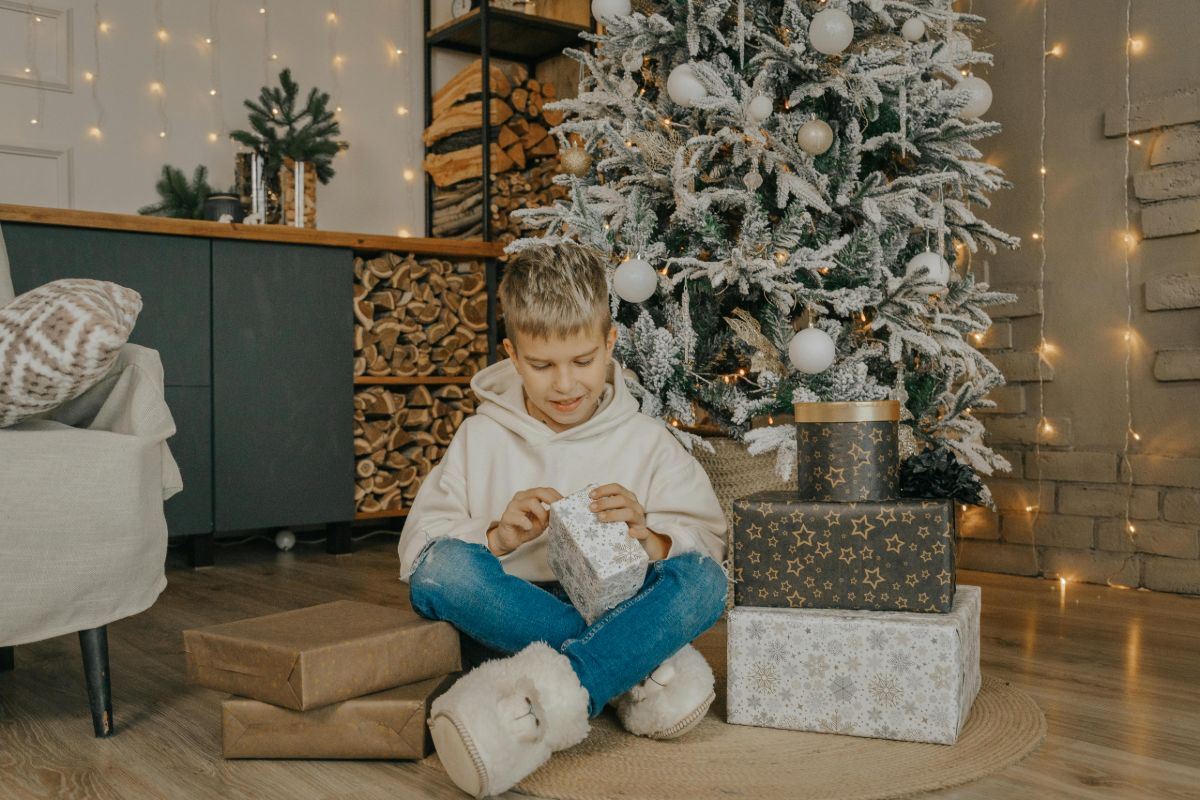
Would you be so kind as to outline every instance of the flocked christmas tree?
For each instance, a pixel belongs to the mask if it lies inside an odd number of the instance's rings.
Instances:
[[[901,448],[908,491],[978,502],[991,500],[977,477],[1009,466],[983,443],[983,426],[970,414],[1004,378],[964,337],[985,331],[990,323],[983,307],[1012,299],[976,281],[969,269],[970,253],[1018,243],[977,216],[991,192],[1008,185],[999,169],[984,162],[973,142],[999,131],[999,125],[978,119],[992,99],[989,87],[968,71],[991,56],[974,50],[968,32],[984,20],[953,11],[951,0],[661,0],[655,1],[595,0],[592,9],[604,27],[591,52],[568,50],[582,65],[579,96],[553,104],[567,114],[558,130],[571,199],[520,214],[542,237],[515,241],[510,251],[547,239],[571,238],[611,253],[615,264],[613,309],[619,332],[618,358],[637,374],[641,410],[664,421],[689,448],[703,440],[685,429],[696,422],[695,409],[757,453],[775,450],[781,476],[794,469],[795,433],[789,424],[751,428],[752,419],[789,413],[794,402],[899,399],[902,406]]]

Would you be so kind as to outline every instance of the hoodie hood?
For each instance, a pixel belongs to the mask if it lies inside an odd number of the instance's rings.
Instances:
[[[621,372],[621,365],[614,360],[610,366],[599,407],[589,419],[569,429],[556,433],[545,424],[531,416],[526,409],[522,380],[511,359],[505,359],[476,373],[470,384],[480,402],[476,414],[490,418],[531,444],[539,445],[555,441],[580,440],[602,435],[625,423],[638,412],[638,404],[626,386]]]

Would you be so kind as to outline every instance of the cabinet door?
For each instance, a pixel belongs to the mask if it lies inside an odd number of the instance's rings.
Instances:
[[[353,496],[352,253],[343,249],[215,239],[212,245],[213,315],[213,406],[214,516],[217,530],[227,530],[321,523],[353,519]]]
[[[88,278],[114,282],[140,292],[144,303],[129,341],[158,350],[163,364],[166,384],[178,386],[208,386],[210,382],[209,258],[211,245],[209,239],[5,222],[3,230],[10,259],[15,292],[19,294],[41,285],[61,278]]]

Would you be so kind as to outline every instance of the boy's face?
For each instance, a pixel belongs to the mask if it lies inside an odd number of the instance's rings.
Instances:
[[[607,369],[617,334],[615,327],[605,336],[598,325],[570,336],[547,339],[533,337],[515,330],[502,343],[523,381],[529,414],[544,422],[555,432],[566,430],[588,420],[598,407],[606,381]]]

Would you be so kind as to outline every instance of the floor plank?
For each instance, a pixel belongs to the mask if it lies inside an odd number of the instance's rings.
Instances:
[[[216,566],[192,570],[174,549],[168,559],[169,586],[152,610],[109,626],[116,736],[104,741],[92,737],[77,636],[71,635],[16,648],[16,671],[0,674],[0,798],[156,799],[161,797],[294,799],[459,798],[463,796],[435,770],[406,762],[226,761],[220,757],[218,693],[185,684],[181,630],[344,598],[407,605],[407,589],[398,580],[393,536],[360,541],[351,555],[326,556],[322,541],[283,554],[264,541],[219,549]],[[1047,715],[1050,733],[1042,749],[1018,765],[974,783],[929,796],[967,799],[1040,795],[1067,798],[1200,798],[1200,599],[963,571],[958,580],[983,587],[982,657],[985,673],[1011,681],[1031,693]],[[700,641],[702,651],[722,647],[723,626],[719,624]]]

